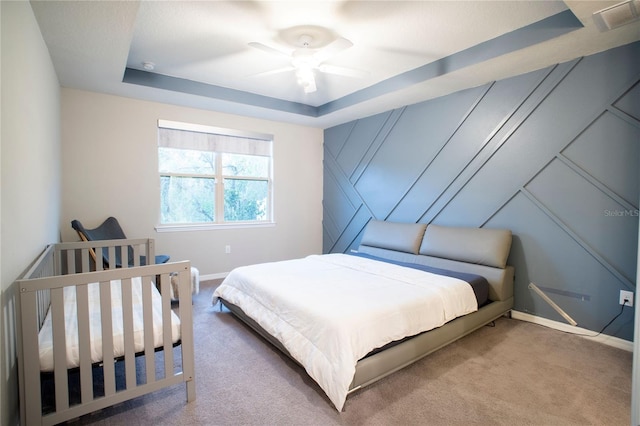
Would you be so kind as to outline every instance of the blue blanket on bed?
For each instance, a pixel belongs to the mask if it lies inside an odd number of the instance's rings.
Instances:
[[[447,276],[459,279],[468,283],[473,289],[479,308],[488,302],[488,297],[489,285],[485,277],[479,275],[468,273],[432,267],[415,263],[402,262],[383,258],[363,253],[356,252],[352,252],[348,254],[378,261],[395,264],[401,266],[425,271],[431,273]]]

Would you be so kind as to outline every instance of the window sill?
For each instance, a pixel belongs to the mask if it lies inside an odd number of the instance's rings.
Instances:
[[[201,231],[225,229],[241,229],[258,228],[273,227],[277,224],[274,222],[262,222],[258,223],[236,223],[214,224],[190,224],[168,225],[156,225],[155,230],[159,233],[172,232]]]

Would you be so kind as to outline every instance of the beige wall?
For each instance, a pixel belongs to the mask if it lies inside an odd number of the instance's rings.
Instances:
[[[275,122],[70,89],[62,89],[63,209],[61,219],[63,241],[76,241],[78,237],[69,225],[71,220],[78,219],[87,227],[97,227],[108,215],[117,217],[129,238],[151,237],[156,239],[156,252],[169,254],[173,260],[189,259],[204,275],[221,275],[240,265],[298,257],[322,251],[322,151],[323,131],[319,129]],[[157,119],[180,121],[270,134],[274,135],[274,192],[276,225],[272,227],[157,233],[154,228],[159,219],[159,179],[157,169]],[[231,245],[231,254],[225,254],[225,245]]]
[[[56,243],[59,238],[60,208],[60,87],[49,54],[28,1],[11,2],[1,1],[0,5],[1,15],[1,185],[0,269],[2,297],[0,369],[0,420],[2,425],[16,424],[18,419],[17,374],[15,351],[15,332],[13,283],[48,243]]]

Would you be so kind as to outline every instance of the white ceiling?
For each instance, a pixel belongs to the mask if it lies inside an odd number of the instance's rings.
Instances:
[[[32,6],[62,86],[325,128],[348,121],[537,69],[640,40],[640,26],[637,22],[606,32],[599,32],[591,16],[594,12],[617,3],[609,1],[326,1],[31,1]],[[316,73],[317,92],[306,94],[298,84],[293,71],[262,75],[255,75],[289,66],[290,59],[248,46],[251,41],[291,52],[295,46],[285,43],[288,28],[311,25],[328,29],[333,35],[347,38],[353,45],[329,58],[325,64],[365,71],[365,76],[353,77]],[[568,15],[567,9],[574,15],[581,28],[557,29],[551,18]],[[497,39],[510,47],[495,54],[477,53],[491,51]],[[155,63],[154,75],[142,71],[145,60]],[[126,68],[135,78],[123,82]],[[529,37],[529,46],[522,45],[522,37]],[[137,85],[136,77],[146,80]]]

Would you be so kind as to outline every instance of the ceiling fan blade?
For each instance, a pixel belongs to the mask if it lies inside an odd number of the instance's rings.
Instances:
[[[278,55],[282,55],[291,58],[291,54],[288,52],[274,48],[258,42],[249,42],[248,45],[259,50],[261,50],[267,53]]]
[[[314,58],[320,63],[326,60],[340,52],[353,46],[353,43],[347,39],[342,37],[338,37],[337,39],[325,47],[321,49],[314,54]]]
[[[292,66],[288,66],[290,67],[286,67],[268,71],[258,73],[249,75],[246,77],[259,77],[277,74],[289,71],[293,71],[296,69]]]
[[[325,73],[338,75],[357,78],[361,78],[365,77],[370,74],[366,71],[350,68],[341,67],[327,64],[323,64],[318,67],[318,71]]]

